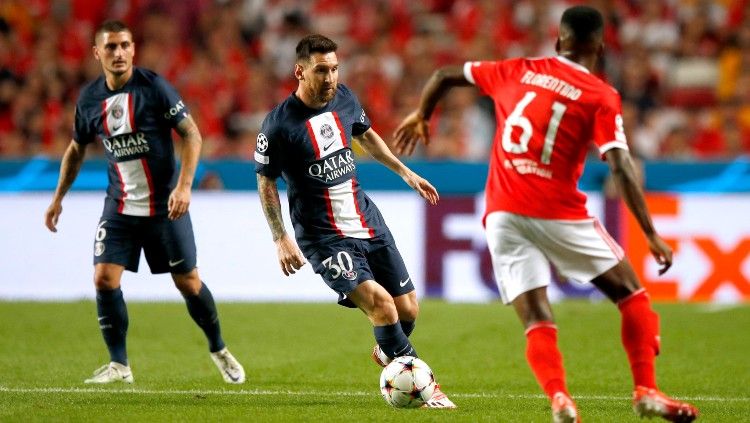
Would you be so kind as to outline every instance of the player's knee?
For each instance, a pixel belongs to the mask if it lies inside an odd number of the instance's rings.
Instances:
[[[641,285],[632,267],[627,260],[623,260],[619,264],[593,280],[592,283],[612,301],[616,303],[628,297],[641,288]]]
[[[94,282],[96,290],[100,291],[109,290],[113,290],[119,287],[120,283],[119,279],[108,273],[104,272],[95,272],[94,278]]]
[[[110,291],[119,287],[119,284],[111,279],[103,278],[94,278],[94,285],[97,291]]]
[[[377,293],[374,298],[372,314],[371,318],[375,324],[379,325],[396,323],[399,319],[399,315],[395,304],[392,297],[389,295],[384,295]]]
[[[171,275],[176,288],[180,291],[183,296],[191,296],[198,295],[202,286],[202,282],[196,268],[190,271],[190,272],[181,274],[173,273]]]
[[[200,279],[197,275],[188,274],[186,275],[175,275],[173,278],[175,285],[180,292],[184,296],[193,296],[198,295],[202,287],[202,283]]]
[[[419,312],[419,305],[415,295],[415,298],[410,298],[399,305],[398,310],[398,315],[400,320],[413,321],[417,319]]]

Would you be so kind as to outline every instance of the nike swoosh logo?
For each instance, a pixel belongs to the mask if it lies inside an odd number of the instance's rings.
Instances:
[[[124,124],[120,124],[122,125],[116,126],[113,127],[113,131],[111,132],[115,132],[117,131],[124,126]]]
[[[176,266],[181,263],[184,262],[184,259],[180,259],[182,260],[174,261],[170,260],[169,262],[169,266],[172,267]]]
[[[324,146],[323,150],[326,151],[334,144],[335,140],[331,141],[328,145]]]
[[[100,322],[108,317],[106,316],[102,316],[104,317],[98,317],[98,321]]]
[[[403,287],[407,285],[410,281],[410,278],[407,278],[406,280],[399,282],[400,286]]]
[[[235,377],[231,375],[228,371],[225,371],[225,373],[232,381],[236,382],[238,381],[240,377],[238,376]]]

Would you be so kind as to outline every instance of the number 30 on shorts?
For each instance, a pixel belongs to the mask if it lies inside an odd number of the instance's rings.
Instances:
[[[332,279],[337,279],[341,276],[349,280],[353,280],[357,278],[357,273],[354,269],[353,261],[349,253],[345,251],[341,251],[336,254],[337,255],[326,258],[322,263],[328,270]],[[334,256],[335,258],[336,262],[334,262]]]

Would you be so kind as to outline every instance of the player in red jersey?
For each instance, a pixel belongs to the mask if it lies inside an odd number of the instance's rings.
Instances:
[[[546,291],[550,278],[550,262],[563,275],[575,280],[590,281],[617,305],[622,315],[622,341],[629,360],[634,381],[633,408],[638,416],[659,416],[674,422],[690,422],[698,416],[695,406],[669,398],[657,390],[654,362],[659,350],[659,319],[621,248],[586,210],[584,194],[576,188],[591,139],[608,165],[624,199],[648,239],[648,245],[663,274],[672,265],[672,251],[655,230],[633,167],[622,125],[620,98],[617,91],[591,73],[603,51],[603,19],[599,12],[590,7],[576,6],[564,11],[556,44],[557,57],[467,63],[462,67],[446,67],[436,71],[424,88],[418,108],[403,121],[396,132],[396,153],[412,154],[417,141],[429,142],[428,121],[438,101],[451,87],[475,85],[494,100],[497,123],[486,188],[486,210],[484,221],[496,279],[503,301],[513,306],[525,327],[527,340],[526,357],[534,375],[552,403],[553,422],[573,422],[581,419],[566,386],[562,357],[557,344],[557,330]]]

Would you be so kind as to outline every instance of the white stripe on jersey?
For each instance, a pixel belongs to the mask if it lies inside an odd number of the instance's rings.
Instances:
[[[131,116],[131,109],[132,99],[130,93],[122,93],[109,97],[104,101],[105,127],[105,132],[107,136],[112,136],[134,132],[134,116]]]
[[[599,147],[599,152],[602,156],[608,151],[612,149],[617,148],[627,150],[629,150],[627,143],[620,141],[614,140],[605,143]]]
[[[351,179],[343,183],[328,188],[328,195],[334,222],[332,222],[341,233],[345,236],[362,239],[368,239],[372,237],[370,228],[365,225],[364,217],[360,214],[356,201],[356,194],[354,190],[355,179]]]
[[[151,198],[152,194],[150,172],[146,167],[145,159],[136,159],[127,161],[115,163],[121,179],[121,186],[123,190],[123,196],[121,210],[122,214],[134,216],[150,216],[152,212]]]
[[[312,142],[315,143],[315,151],[319,154],[319,158],[323,158],[341,149],[345,148],[344,141],[345,134],[341,133],[332,112],[326,112],[309,119],[310,126],[312,130],[313,139]]]
[[[471,67],[480,65],[479,64],[479,62],[465,62],[463,69],[463,73],[466,80],[471,83],[471,84],[476,85],[476,83],[471,70]]]

